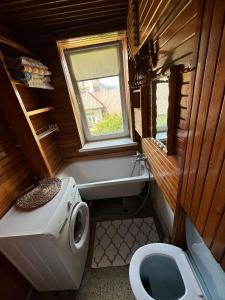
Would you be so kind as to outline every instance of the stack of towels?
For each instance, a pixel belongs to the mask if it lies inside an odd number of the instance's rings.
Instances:
[[[20,57],[12,58],[8,58],[6,59],[9,70],[13,78],[14,78],[26,84],[30,87],[33,87],[47,89],[54,89],[52,85],[50,83],[51,79],[50,78],[51,72],[47,69],[49,68],[40,62],[40,61],[22,56]]]

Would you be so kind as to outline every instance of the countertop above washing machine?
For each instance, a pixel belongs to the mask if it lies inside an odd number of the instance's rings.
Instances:
[[[60,192],[49,202],[42,206],[38,208],[30,210],[23,210],[13,206],[7,213],[0,221],[0,237],[16,236],[25,235],[45,233],[46,234],[52,234],[57,235],[60,231],[65,221],[69,215],[70,210],[76,198],[76,195],[78,191],[74,180],[71,176],[66,178],[62,178],[62,184]],[[54,224],[51,223],[53,219]]]

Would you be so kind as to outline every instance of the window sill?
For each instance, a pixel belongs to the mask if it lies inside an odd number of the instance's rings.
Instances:
[[[125,147],[131,146],[135,146],[138,144],[135,142],[133,142],[131,138],[121,138],[119,139],[107,140],[103,141],[89,142],[84,145],[83,148],[80,149],[79,152],[88,152],[92,151],[105,150],[109,149]]]

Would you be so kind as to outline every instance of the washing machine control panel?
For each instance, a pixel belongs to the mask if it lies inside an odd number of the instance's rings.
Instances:
[[[73,184],[71,188],[70,195],[70,196],[67,202],[67,208],[69,212],[73,206],[79,202],[83,201],[82,200],[80,196],[79,191],[76,185],[77,184]]]

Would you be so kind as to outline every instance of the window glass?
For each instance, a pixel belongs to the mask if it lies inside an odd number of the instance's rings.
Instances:
[[[89,129],[91,135],[95,135],[109,134],[117,132],[123,132],[123,119],[122,112],[120,90],[119,79],[119,76],[109,77],[79,82],[78,85],[83,107],[86,116]]]
[[[156,138],[165,144],[166,144],[167,138],[167,126],[168,110],[169,100],[168,102],[169,96],[169,91],[168,78],[164,77],[166,78],[163,78],[159,81],[157,81],[156,88],[156,109],[157,113],[156,122]]]

